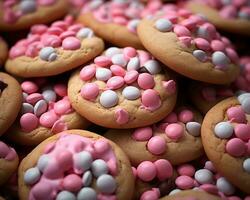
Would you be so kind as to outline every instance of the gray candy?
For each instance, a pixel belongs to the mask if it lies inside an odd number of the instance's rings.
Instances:
[[[157,29],[162,32],[167,32],[172,30],[173,25],[171,21],[167,19],[165,19],[161,18],[163,19],[158,19],[155,23],[155,25],[156,29]]]
[[[36,10],[36,1],[28,0],[24,0],[20,2],[20,10],[23,11],[21,12],[25,14],[35,12]]]
[[[127,65],[127,71],[136,70],[138,70],[140,66],[140,61],[138,57],[134,57],[130,59]]]
[[[52,56],[51,58],[51,54],[55,54],[55,49],[52,47],[45,47],[41,49],[39,53],[40,60],[41,59],[47,61],[52,61],[51,59],[56,57]]]
[[[155,60],[148,60],[143,66],[148,70],[150,74],[154,75],[159,73],[161,71],[161,67],[159,62]]]
[[[124,67],[128,64],[127,63],[126,59],[125,59],[123,54],[115,54],[111,59],[113,64],[115,65],[119,65],[123,67]]]
[[[88,152],[87,151],[83,151],[79,153],[78,152],[75,156],[74,154],[74,163],[76,168],[84,170],[84,171],[89,169],[90,168],[93,161],[92,155]]]
[[[24,92],[22,94],[23,98],[22,101],[25,102],[27,97],[28,97],[28,94]]]
[[[57,194],[56,200],[76,200],[76,196],[72,193],[68,191],[61,191],[61,192]]]
[[[40,100],[35,104],[34,109],[34,114],[38,117],[47,111],[48,106],[46,101],[44,100]]]
[[[244,98],[242,101],[241,105],[244,111],[248,114],[250,114],[250,98]]]
[[[212,55],[212,61],[214,65],[225,67],[229,64],[229,59],[223,52],[219,51],[215,51]]]
[[[230,122],[219,122],[219,123],[215,125],[214,131],[216,136],[222,139],[230,138],[232,135],[234,131],[234,129]]]
[[[84,186],[87,187],[85,186],[90,186],[92,182],[93,177],[91,172],[90,171],[86,171],[83,175],[82,180]]]
[[[186,124],[186,128],[189,134],[196,137],[200,136],[201,124],[197,122],[189,122]]]
[[[94,161],[91,166],[91,170],[94,176],[97,177],[101,176],[101,175],[109,173],[108,172],[108,168],[107,164],[104,160],[100,159],[98,159]]]
[[[198,60],[202,62],[206,61],[207,57],[206,52],[205,52],[201,50],[196,50],[194,51],[193,52],[193,56],[197,58]]]
[[[77,196],[77,200],[95,200],[97,199],[97,195],[95,190],[89,187],[85,187],[83,188],[78,192]]]
[[[92,29],[88,28],[84,28],[80,29],[77,33],[77,37],[80,39],[90,38],[94,36],[94,33]]]
[[[99,190],[104,193],[109,194],[111,194],[115,192],[117,185],[116,187],[116,182],[114,178],[110,175],[106,174],[104,174],[99,177],[98,178],[96,184]]]
[[[242,103],[244,99],[250,99],[250,93],[244,93],[240,94],[237,98],[238,100],[242,105]]]
[[[55,102],[56,100],[56,93],[52,90],[44,90],[42,93],[43,98],[48,102]]]
[[[50,160],[50,157],[47,155],[44,155],[40,156],[40,157],[37,163],[37,165],[38,169],[43,172],[44,170],[47,166]]]
[[[31,168],[27,170],[24,174],[24,182],[29,185],[31,185],[37,182],[40,178],[41,174],[38,168],[36,167],[32,168]]]
[[[22,106],[21,114],[29,113],[33,113],[34,111],[34,109],[32,105],[28,103],[23,103]]]

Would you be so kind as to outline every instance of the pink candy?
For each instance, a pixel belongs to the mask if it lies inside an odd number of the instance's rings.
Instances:
[[[246,122],[246,118],[245,113],[241,106],[237,106],[239,107],[232,107],[226,110],[228,111],[226,112],[229,120],[233,122],[241,123],[245,123]]]
[[[250,138],[250,125],[248,124],[237,124],[234,129],[235,135],[242,140],[247,142]]]
[[[227,153],[228,153],[232,156],[236,157],[240,157],[244,155],[246,151],[246,147],[247,148],[245,144],[241,139],[237,138],[233,138],[228,141],[226,145],[226,149]]]
[[[113,75],[118,76],[124,77],[126,73],[125,69],[118,65],[112,65],[110,68],[111,71]]]
[[[56,84],[54,87],[54,91],[57,92],[55,93],[61,97],[67,96],[67,86],[64,84]]]
[[[136,81],[139,75],[139,74],[136,70],[132,70],[127,72],[126,73],[124,77],[125,82],[128,84],[130,84]]]
[[[186,110],[182,110],[179,114],[178,117],[179,121],[184,122],[182,123],[186,123],[192,121],[194,117],[194,115],[192,111],[185,109]]]
[[[105,140],[100,140],[102,139],[98,140],[94,143],[94,147],[97,152],[101,154],[107,151],[107,149],[108,151],[110,147],[108,142]]]
[[[211,42],[211,47],[213,51],[224,51],[225,49],[225,45],[222,41],[218,40],[214,40],[212,41]]]
[[[101,67],[107,67],[112,64],[111,59],[109,57],[105,56],[99,56],[95,58],[94,61],[95,64]]]
[[[71,105],[69,101],[65,99],[63,99],[59,101],[54,104],[54,110],[56,114],[61,115],[67,113],[69,113],[71,110]]]
[[[43,97],[40,93],[33,93],[29,95],[28,95],[26,99],[26,102],[32,104],[33,105],[40,100],[44,98]]]
[[[136,56],[137,54],[136,49],[135,49],[132,47],[125,47],[123,51],[124,53],[125,58],[132,58]]]
[[[151,127],[142,127],[144,128],[139,128],[135,129],[135,130],[132,135],[132,138],[137,141],[145,141],[149,140],[152,136],[153,135],[153,131]]]
[[[170,139],[177,140],[181,138],[184,134],[184,130],[182,126],[183,125],[181,125],[177,123],[173,123],[173,124],[168,125],[165,130],[165,132]]]
[[[194,181],[191,177],[184,175],[177,177],[175,181],[175,183],[180,189],[184,189],[184,190],[193,188],[194,184]]]
[[[192,165],[188,164],[184,164],[182,165],[177,168],[177,172],[181,175],[184,175],[188,176],[193,177],[195,173],[195,169]]]
[[[128,113],[125,109],[119,108],[117,110],[116,108],[115,114],[116,122],[119,124],[126,124],[129,120],[129,115]]]
[[[89,83],[85,84],[82,88],[80,93],[83,98],[89,100],[93,100],[98,96],[99,92],[99,88],[97,84],[95,83]]]
[[[166,150],[167,145],[165,139],[163,137],[159,136],[152,136],[154,137],[150,138],[147,144],[147,147],[150,152],[155,155],[159,155],[164,153]]]
[[[112,77],[107,81],[107,85],[108,89],[117,89],[121,88],[124,84],[124,82],[125,82],[123,77],[118,76],[114,76]]]
[[[168,160],[162,159],[160,159],[154,162],[154,163],[156,167],[157,174],[157,178],[161,181],[165,180],[171,177],[172,177],[173,173],[173,168],[171,164]]]
[[[36,84],[30,81],[24,81],[21,85],[22,90],[28,94],[34,93],[39,90],[38,89],[38,88]]]
[[[201,38],[196,38],[195,37],[194,42],[197,48],[202,50],[206,51],[210,50],[210,46],[209,42],[205,39]]]
[[[20,119],[20,124],[22,128],[23,131],[28,132],[29,132],[37,128],[38,126],[38,119],[34,114],[30,113],[25,113],[27,114],[22,115]]]
[[[91,79],[95,76],[96,70],[96,68],[94,64],[92,64],[87,66],[86,66],[83,68],[82,69],[80,72],[80,77],[83,81],[87,81]]]
[[[145,108],[151,111],[153,111],[157,109],[161,106],[161,100],[158,94],[155,90],[151,89],[148,89],[144,91],[142,95],[141,100],[144,107],[145,105]]]
[[[143,74],[139,74],[137,82],[138,82],[139,87],[142,87],[140,88],[147,90],[145,89],[150,89],[154,87],[155,85],[155,84],[153,76],[148,73],[141,73]]]
[[[63,49],[68,50],[76,50],[80,48],[81,47],[81,43],[80,40],[75,37],[69,37],[65,38],[62,42],[62,45]]]
[[[152,162],[148,161],[144,161],[138,165],[137,170],[137,176],[142,180],[148,182],[146,181],[150,181],[152,180],[156,177],[156,173],[157,173],[155,165]]]
[[[175,25],[174,27],[174,31],[178,37],[185,36],[191,36],[191,32],[184,26],[180,25]]]
[[[80,190],[82,186],[82,181],[80,177],[74,174],[70,175],[69,175],[64,178],[63,183],[63,188],[67,190],[72,192],[76,192]]]
[[[168,114],[162,121],[163,122],[172,123],[176,123],[178,119],[177,120],[177,116],[176,113],[172,112]]]
[[[176,91],[176,84],[174,80],[171,80],[167,81],[163,81],[163,86],[169,94],[174,94]]]
[[[41,125],[47,128],[51,128],[56,121],[58,120],[58,116],[56,114],[53,110],[46,112],[41,115],[39,121]]]

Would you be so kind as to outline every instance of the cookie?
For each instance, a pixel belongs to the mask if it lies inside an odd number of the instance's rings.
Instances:
[[[160,200],[209,200],[218,200],[222,199],[214,195],[212,195],[208,193],[201,191],[188,190],[186,191],[179,192],[176,194],[172,195],[161,198]]]
[[[45,23],[49,23],[64,16],[68,10],[68,0],[51,0],[47,1],[43,0],[34,1],[24,0],[26,1],[14,0],[6,0],[0,2],[0,10],[2,11],[0,14],[0,30],[8,32],[9,31],[14,31],[18,30],[27,29],[35,24]]]
[[[188,94],[189,98],[195,106],[202,114],[206,114],[210,109],[222,100],[223,100],[229,97],[234,96],[234,91],[231,87],[227,86],[214,85],[197,82],[192,82],[188,87]]]
[[[2,65],[3,67],[6,59],[7,59],[8,53],[8,47],[6,43],[3,39],[3,38],[0,37],[0,68]]]
[[[95,37],[93,32],[91,29],[87,28],[80,24],[75,24],[72,17],[68,16],[63,20],[53,22],[50,27],[40,24],[32,26],[28,37],[17,42],[9,51],[9,58],[6,63],[5,67],[6,71],[17,76],[30,78],[31,77],[36,77],[57,75],[70,70],[88,62],[90,60],[101,53],[104,48],[104,44],[101,38]]]
[[[20,200],[25,200],[29,198],[34,199],[55,199],[59,200],[64,199],[93,199],[126,200],[132,198],[134,186],[134,180],[130,164],[126,156],[120,148],[114,143],[101,136],[88,131],[76,130],[70,130],[49,138],[37,146],[21,163],[19,167],[19,196]]]
[[[112,0],[110,1],[91,1],[83,6],[81,13],[78,18],[78,22],[84,23],[95,31],[97,35],[116,46],[123,47],[131,46],[137,49],[144,49],[144,48],[139,39],[136,32],[138,24],[142,17],[144,17],[151,13],[155,12],[159,8],[163,5],[159,0],[151,1],[145,5],[138,0],[132,1],[122,1]]]
[[[0,135],[2,135],[11,125],[15,120],[18,114],[18,112],[21,106],[22,100],[22,95],[21,88],[19,84],[14,78],[7,74],[2,72],[0,72],[0,103],[1,107],[0,118]]]
[[[222,101],[213,107],[206,115],[203,122],[201,131],[204,148],[208,157],[213,163],[216,169],[222,174],[233,184],[239,188],[246,193],[250,194],[249,187],[250,189],[250,154],[249,149],[250,131],[249,119],[250,109],[249,105],[250,99],[250,93],[243,93],[237,97],[232,97]]]
[[[152,161],[160,159],[167,159],[174,165],[190,161],[199,158],[203,153],[203,148],[200,137],[200,131],[202,119],[201,115],[196,111],[184,107],[175,110],[169,114],[161,121],[150,126],[142,127],[136,129],[118,130],[112,129],[107,132],[105,136],[119,145],[124,151],[128,156],[132,164],[136,166],[141,162],[145,160]]]
[[[204,15],[206,18],[218,28],[224,31],[226,31],[232,33],[250,36],[250,6],[248,2],[246,1],[231,1],[217,0],[213,1],[205,0],[192,0],[187,3],[186,7],[192,11],[192,12]]]
[[[8,130],[7,137],[11,140],[19,144],[24,145],[36,145],[38,144],[47,138],[55,134],[65,130],[77,128],[85,128],[90,124],[87,120],[75,112],[70,103],[67,94],[67,85],[62,82],[56,82],[52,84],[52,80],[42,79],[35,79],[34,81],[30,80],[24,80],[21,84],[23,95],[23,100],[22,107],[19,112],[19,115],[16,120],[12,127]]]
[[[239,73],[239,68],[236,64],[238,63],[238,56],[227,38],[220,35],[212,24],[203,19],[201,16],[192,14],[187,10],[177,8],[175,5],[170,6],[165,8],[164,12],[160,17],[159,15],[150,19],[143,19],[139,24],[137,30],[139,38],[147,50],[151,52],[153,56],[154,56],[167,66],[178,73],[195,80],[217,84],[227,84],[233,82]]]
[[[73,107],[77,112],[92,122],[98,125],[110,128],[120,128],[118,129],[132,128],[149,125],[160,120],[174,108],[177,94],[176,84],[167,71],[165,71],[163,66],[148,53],[142,50],[137,50],[131,47],[121,48],[112,47],[106,50],[104,54],[95,58],[94,62],[74,72],[71,77],[68,84],[68,94]]]
[[[4,143],[5,142],[0,141],[0,186],[2,186],[11,176],[16,171],[18,167],[19,161],[18,155],[17,155],[15,150]]]

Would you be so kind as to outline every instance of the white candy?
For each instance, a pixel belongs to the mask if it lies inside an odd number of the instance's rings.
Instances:
[[[153,75],[157,74],[161,71],[161,67],[159,62],[155,60],[151,60],[147,61],[145,64],[144,62],[144,66],[148,71],[149,73]]]
[[[250,93],[244,93],[242,94],[241,94],[237,97],[238,101],[242,104],[243,100],[248,99],[250,99]]]
[[[221,122],[217,124],[216,125],[214,129],[215,135],[220,138],[223,139],[230,138],[232,135],[234,131],[234,129],[230,122]]]
[[[88,152],[86,151],[82,151],[82,152],[75,154],[73,160],[74,158],[74,164],[76,168],[81,169],[85,171],[89,169],[90,168],[93,161],[92,155]]]
[[[104,160],[100,159],[98,159],[94,161],[91,166],[91,170],[94,176],[97,177],[98,177],[104,174],[107,174],[109,169],[108,168],[107,164]]]
[[[34,109],[34,114],[38,117],[47,111],[47,106],[48,108],[47,102],[44,100],[40,100],[35,104]]]
[[[90,171],[86,171],[83,175],[82,180],[84,186],[86,187],[91,185],[93,177],[91,172]]]
[[[103,4],[103,1],[101,0],[93,0],[92,2],[91,0],[89,7],[90,5],[90,8],[94,10],[95,9],[96,9]]]
[[[133,19],[135,20],[130,20],[127,25],[127,27],[130,29],[128,30],[136,31],[137,29],[137,27],[141,20],[137,19]],[[129,16],[129,14],[131,12],[127,12]]]
[[[42,93],[43,98],[48,102],[55,102],[56,100],[56,93],[52,90],[44,90]]]
[[[72,193],[68,191],[61,191],[61,192],[57,194],[56,200],[76,200],[76,196]]]
[[[103,81],[107,81],[110,77],[111,79],[112,74],[111,70],[110,70],[106,68],[97,68],[96,71],[96,75],[95,75],[97,80]]]
[[[176,193],[183,191],[179,189],[175,189],[173,190],[168,194],[171,195],[178,194]]]
[[[32,105],[28,103],[23,103],[22,106],[21,114],[29,113],[33,113],[34,111],[34,109]]]
[[[207,39],[209,38],[209,34],[206,28],[202,27],[199,27],[197,30],[197,36],[202,38]]]
[[[219,191],[222,192],[227,195],[232,195],[234,193],[235,189],[233,185],[225,178],[223,177],[221,177],[217,179],[216,185]]]
[[[243,167],[246,172],[250,173],[250,158],[246,158],[248,159],[245,159],[243,163]]]
[[[250,98],[244,98],[242,101],[241,106],[245,112],[245,113],[250,114]]]
[[[140,97],[140,90],[136,87],[132,86],[128,86],[123,89],[122,94],[126,99],[130,100],[134,100]]]
[[[127,65],[127,60],[125,59],[123,54],[116,54],[112,56],[111,60],[113,64],[118,65],[124,67]]]
[[[199,61],[204,62],[207,60],[207,56],[205,51],[201,50],[194,50],[193,52],[193,56],[197,58]]]
[[[76,33],[77,38],[81,39],[90,38],[94,36],[94,33],[92,29],[88,28],[81,28],[77,33],[77,35]]]
[[[47,61],[52,61],[56,59],[57,55],[55,49],[52,47],[45,47],[41,49],[39,53],[40,60],[41,59]]]
[[[122,53],[122,50],[116,47],[112,47],[108,48],[105,52],[105,55],[110,58],[115,55],[118,54]]]
[[[83,188],[78,192],[77,196],[77,200],[95,200],[97,199],[97,195],[95,190],[89,187],[85,187]]]
[[[137,71],[140,67],[140,61],[138,57],[134,57],[130,59],[127,65],[127,71],[136,70]]]
[[[117,186],[116,183],[115,179],[110,175],[106,174],[102,174],[104,175],[99,176],[96,182],[97,187],[99,190],[105,194],[113,194],[111,193],[115,192]]]
[[[161,18],[163,19],[158,19],[155,23],[155,28],[162,32],[166,32],[171,31],[173,26],[172,22],[167,19],[165,19]]]
[[[31,168],[27,170],[24,174],[24,182],[29,185],[31,185],[37,182],[40,178],[41,174],[38,168],[36,167],[32,168]]]
[[[212,60],[213,64],[219,66],[223,67],[227,67],[227,66],[229,63],[229,58],[225,55],[226,54],[220,51],[215,51],[212,55]]]
[[[186,124],[186,128],[189,134],[196,137],[200,136],[201,124],[197,122],[189,122]]]
[[[44,155],[40,156],[40,157],[37,163],[37,165],[38,169],[43,172],[46,167],[47,167],[50,160],[50,157],[47,155]]]
[[[24,0],[20,2],[20,10],[23,11],[21,12],[25,14],[35,12],[36,10],[36,2],[31,0]]]
[[[194,176],[196,181],[197,181],[201,184],[207,184],[212,183],[213,179],[213,173],[210,171],[206,169],[201,169],[197,171],[196,171]]]
[[[103,107],[108,108],[112,107],[116,105],[117,105],[119,98],[118,100],[118,95],[116,94],[117,93],[111,90],[107,90],[103,92],[100,97],[100,103]]]
[[[28,94],[24,92],[22,92],[22,97],[23,97],[22,101],[25,102],[27,97],[28,97]]]

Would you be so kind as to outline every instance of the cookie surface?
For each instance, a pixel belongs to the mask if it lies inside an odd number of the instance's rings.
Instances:
[[[19,109],[19,114],[15,122],[8,131],[7,136],[10,140],[23,145],[36,145],[38,144],[47,138],[55,134],[65,130],[77,128],[85,128],[90,124],[87,120],[75,112],[70,103],[67,94],[67,87],[65,83],[61,82],[56,82],[52,84],[53,80],[39,79],[33,80],[26,80],[21,83],[22,90],[23,94],[23,101],[21,109]]]
[[[105,135],[105,136],[119,145],[125,152],[128,156],[132,164],[136,166],[141,162],[145,160],[152,161],[159,159],[167,159],[174,165],[186,162],[199,158],[203,153],[203,147],[201,141],[200,134],[200,130],[202,119],[201,115],[197,112],[193,110],[186,108],[180,108],[166,116],[163,120],[158,123],[151,125],[153,126],[141,127],[136,129],[120,130],[109,130]]]
[[[150,54],[145,51],[139,50],[129,47],[122,49],[111,47],[105,51],[103,55],[95,58],[93,63],[83,67],[74,72],[71,77],[68,84],[68,92],[70,100],[74,109],[87,119],[96,124],[106,127],[123,129],[144,126],[160,120],[174,108],[177,94],[176,83],[158,61],[152,58]]]
[[[0,1],[0,10],[3,10],[0,14],[0,30],[5,31],[12,31],[26,29],[35,24],[45,23],[49,23],[63,16],[67,13],[68,9],[68,1],[64,0],[41,1],[34,1],[24,2],[17,0],[12,1],[6,0],[8,1]]]
[[[7,74],[2,72],[0,72],[0,103],[1,107],[0,118],[0,135],[2,135],[11,125],[15,120],[18,114],[18,109],[19,111],[21,106],[22,100],[22,95],[21,88],[19,84],[14,78]]]
[[[205,0],[191,0],[186,5],[188,9],[195,13],[204,15],[206,18],[218,28],[227,32],[239,34],[249,36],[250,34],[250,15],[249,10],[250,6],[247,3],[247,1],[236,1],[233,3],[229,3],[229,5],[226,1],[220,0],[213,1],[213,3]]]
[[[239,188],[243,191],[249,194],[250,180],[250,159],[249,148],[248,148],[250,136],[249,133],[249,108],[248,103],[250,99],[249,96],[249,92],[238,96],[238,100],[235,96],[222,101],[213,107],[206,115],[203,122],[202,127],[202,139],[205,151],[208,157],[213,163],[216,169],[222,174],[233,184]]]
[[[123,200],[132,198],[134,186],[134,180],[130,164],[126,156],[120,148],[114,143],[102,137],[91,132],[79,130],[70,130],[49,138],[36,147],[21,163],[19,167],[19,196],[21,200],[24,200],[30,197],[37,199],[45,198],[50,199],[63,199],[67,197],[73,198],[89,195],[90,199],[94,197],[113,199]],[[31,173],[34,169],[40,171],[39,174]],[[68,171],[68,175],[64,175],[64,171]],[[83,178],[84,187],[82,181],[82,176],[87,178]],[[44,193],[38,192],[41,190],[46,192]],[[67,154],[67,159],[64,158]],[[62,185],[59,184],[62,180]],[[51,187],[46,187],[47,184]]]
[[[5,142],[0,141],[0,186],[4,184],[11,176],[16,171],[18,167],[19,161],[18,155],[17,155],[15,150],[4,143]]]
[[[213,25],[205,21],[201,16],[193,15],[188,11],[179,9],[174,6],[173,7],[169,7],[161,17],[157,17],[150,19],[145,19],[140,22],[137,29],[139,38],[147,50],[149,51],[158,59],[171,69],[179,73],[192,79],[215,84],[226,84],[234,81],[239,73],[239,68],[236,64],[238,63],[238,57],[236,52],[231,46],[229,41],[218,33]]]
[[[19,41],[9,50],[9,58],[6,63],[5,69],[10,73],[22,77],[36,77],[57,75],[77,67],[87,62],[102,52],[104,48],[104,44],[101,38],[95,37],[92,30],[79,24],[74,24],[73,17],[66,17],[64,20],[53,22],[49,28],[45,25],[35,25],[31,27],[31,32],[27,38]]]
[[[4,66],[4,64],[7,58],[8,54],[8,48],[6,43],[0,36],[0,67],[3,66]]]

